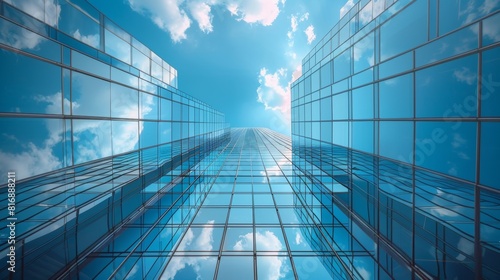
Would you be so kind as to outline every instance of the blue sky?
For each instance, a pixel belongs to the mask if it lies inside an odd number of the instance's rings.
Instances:
[[[339,19],[340,10],[346,1],[319,0],[315,1],[297,0],[122,0],[104,1],[90,0],[93,5],[164,59],[178,71],[179,89],[205,102],[226,115],[226,119],[232,127],[267,127],[286,134],[290,134],[289,83],[300,74],[301,60],[308,52],[330,29]]]

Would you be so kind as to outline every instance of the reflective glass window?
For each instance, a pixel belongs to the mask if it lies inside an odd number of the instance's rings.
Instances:
[[[6,174],[10,171],[15,171],[17,180],[27,178],[64,167],[64,159],[65,161],[64,149],[65,141],[71,141],[62,135],[64,131],[63,120],[59,119],[31,118],[2,118],[0,122],[0,128],[2,132],[0,136],[0,157],[2,164],[0,164],[0,171]],[[71,153],[71,151],[66,151],[66,153]]]
[[[331,74],[332,68],[331,70],[332,64],[334,62],[330,61],[321,67],[321,88],[331,84],[332,82],[332,72]]]
[[[140,134],[140,147],[142,148],[151,146],[159,144],[158,143],[158,123],[156,122],[149,122],[145,121],[147,122],[140,122],[139,132]]]
[[[78,115],[97,116],[110,117],[110,83],[100,79],[76,72],[72,72],[72,111],[74,115]]]
[[[254,279],[254,271],[253,256],[222,256],[220,260],[219,268],[217,276],[217,279],[230,279],[237,275],[238,275],[238,279],[245,280],[250,280]]]
[[[409,163],[413,163],[413,143],[414,139],[413,134],[413,122],[391,121],[381,121],[379,125],[379,154],[382,156]]]
[[[68,2],[64,1],[60,1],[60,12],[58,20],[58,28],[62,31],[76,39],[82,42],[95,48],[100,48],[100,29],[99,24]]]
[[[415,1],[409,6],[381,26],[380,31],[380,53],[382,61],[395,55],[399,54],[423,43],[427,40],[427,20],[422,20],[422,15],[427,15],[427,1]]]
[[[114,67],[111,67],[111,78],[112,80],[132,87],[137,88],[139,85],[138,77],[121,70]]]
[[[439,3],[439,35],[445,34],[469,23],[491,12],[500,7],[500,3],[495,1],[476,1],[460,0],[456,1],[452,0],[441,0]]]
[[[498,47],[493,49],[483,52],[482,59],[482,66],[481,89],[481,115],[484,117],[500,117],[500,73],[498,69],[500,61],[500,48]]]
[[[148,74],[150,73],[150,61],[149,57],[144,54],[140,51],[135,48],[132,48],[132,65],[142,71]]]
[[[0,88],[0,96],[3,102],[0,102],[0,112],[7,112],[37,113],[46,114],[62,114],[62,108],[63,104],[61,86],[61,68],[52,64],[48,63],[22,55],[13,53],[6,50],[0,50]]]
[[[45,38],[35,33],[10,22],[0,17],[0,24],[2,27],[2,32],[0,32],[0,43],[46,58],[57,62],[61,62],[61,46],[55,42]]]
[[[352,139],[351,137],[352,144],[352,148],[370,153],[373,153],[373,148],[374,140],[373,142],[374,129],[372,121],[356,121],[352,123]],[[334,131],[334,138],[335,136],[335,130]],[[333,127],[335,128],[335,122]],[[340,133],[345,133],[345,131],[344,131]]]
[[[477,55],[473,55],[441,64],[416,72],[416,117],[472,117],[477,115]]]
[[[160,143],[168,143],[172,141],[171,137],[172,131],[172,127],[170,122],[159,122],[159,139]]]
[[[417,122],[415,146],[415,165],[420,166],[467,180],[471,181],[475,181],[476,141],[476,123],[468,122]]]
[[[112,121],[112,134],[113,154],[118,154],[128,152],[137,149],[139,144],[138,125],[138,121]]]
[[[353,119],[372,119],[374,111],[373,108],[373,85],[369,85],[353,90],[352,93],[352,101]]]
[[[101,76],[105,78],[110,78],[110,66],[93,58],[92,58],[74,50],[71,50],[71,56],[72,66],[75,68],[80,69],[95,75]]]
[[[476,24],[441,38],[417,49],[416,52],[416,66],[418,67],[432,62],[439,61],[445,58],[460,54],[478,48],[478,35],[479,25]]]
[[[81,163],[105,157],[112,155],[111,126],[111,122],[102,120],[73,120],[73,134],[74,160],[75,164]]]
[[[349,108],[348,97],[348,92],[345,92],[340,94],[332,96],[333,116],[333,120],[339,120],[348,119]]]
[[[138,91],[133,89],[116,84],[112,83],[111,86],[111,117],[129,118],[138,119]]]
[[[482,45],[485,46],[489,45],[496,42],[500,41],[500,29],[497,27],[500,26],[500,15],[498,12],[497,14],[488,18],[483,21],[482,30]]]
[[[349,135],[348,130],[349,132],[349,126],[348,122],[333,122],[333,143],[339,145],[346,147],[350,146],[349,145]]]
[[[157,120],[159,118],[158,115],[158,111],[159,101],[157,96],[152,95],[142,92],[139,93],[140,97],[140,103],[139,107],[140,113],[140,118],[147,119]]]
[[[413,68],[413,52],[409,52],[404,54],[386,61],[379,65],[379,78],[384,78],[409,70]]]
[[[374,65],[374,33],[372,32],[356,43],[354,44],[353,51],[354,73],[361,71]]]
[[[483,122],[481,125],[481,133],[480,178],[480,183],[488,186],[493,187],[500,189],[500,182],[498,181],[498,177],[500,162],[500,122]]]
[[[336,82],[350,75],[351,71],[351,49],[349,48],[337,57],[334,60],[334,82]]]
[[[379,114],[380,118],[409,118],[413,117],[413,100],[414,102],[413,93],[413,75],[411,74],[401,76],[383,81],[379,83]]]
[[[110,55],[116,58],[121,60],[126,63],[131,64],[131,46],[125,41],[113,33],[106,29],[105,32],[105,52]]]

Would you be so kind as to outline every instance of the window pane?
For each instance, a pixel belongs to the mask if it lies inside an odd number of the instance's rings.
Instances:
[[[381,26],[380,33],[380,45],[381,59],[382,61],[393,56],[401,53],[417,46],[423,43],[427,40],[427,20],[422,20],[422,15],[427,15],[427,1],[416,1],[408,7],[407,7],[383,25]]]
[[[71,103],[74,115],[101,116],[106,117],[110,117],[110,83],[87,75],[76,72],[72,72],[72,103]]]
[[[493,187],[500,189],[500,183],[498,179],[498,173],[499,171],[498,166],[500,166],[500,122],[483,122],[481,125],[481,146],[480,179],[480,183],[488,186]]]
[[[52,64],[48,63],[22,55],[13,53],[6,50],[0,50],[0,96],[3,102],[0,102],[0,112],[14,112],[31,113],[54,114],[62,114],[61,73],[61,68]],[[26,82],[28,78],[30,82]]]
[[[381,121],[380,124],[380,131],[379,142],[380,148],[379,152],[381,156],[389,157],[396,160],[405,162],[409,163],[413,163],[413,154],[412,156],[414,138],[413,137],[413,122]]]
[[[110,121],[86,120],[73,120],[73,141],[75,159],[74,157],[75,164],[81,163],[113,155],[112,154],[111,133],[111,125]]]
[[[379,114],[381,118],[409,118],[413,117],[413,74],[408,74],[380,82],[379,87]]]
[[[500,49],[499,47],[483,52],[482,60],[483,60],[482,64],[481,95],[481,115],[484,117],[496,117],[500,116],[500,71],[498,71],[500,60]]]
[[[466,122],[417,122],[416,132],[415,165],[420,166],[467,180],[471,181],[475,181],[476,141],[476,123]]]
[[[111,84],[111,117],[128,118],[138,119],[138,94],[137,90],[115,84]]]
[[[416,72],[416,113],[417,117],[472,117],[477,115],[477,55],[472,55],[435,66]]]
[[[373,85],[363,87],[359,88],[352,91],[352,101],[353,119],[373,119]]]

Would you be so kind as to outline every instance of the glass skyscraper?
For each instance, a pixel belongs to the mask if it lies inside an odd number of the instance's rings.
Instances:
[[[84,0],[1,0],[0,11],[0,172],[16,179],[15,189],[11,184],[0,184],[0,219],[6,224],[0,227],[0,279],[495,279],[499,278],[500,240],[500,97],[500,1],[430,0],[348,0],[343,17],[302,61],[303,74],[291,86],[292,138],[264,128],[229,128],[223,114],[178,89],[177,70]]]
[[[306,201],[311,200],[329,210],[320,223],[333,224],[332,242],[341,259],[360,279],[498,279],[500,251],[500,184],[498,178],[500,159],[500,27],[500,2],[486,1],[374,0],[370,1],[349,1],[345,7],[346,14],[303,60],[303,75],[292,84],[292,126],[293,162],[298,169],[294,184]]]

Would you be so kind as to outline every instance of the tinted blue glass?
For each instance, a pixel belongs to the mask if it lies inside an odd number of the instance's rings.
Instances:
[[[78,69],[80,69],[93,74],[106,78],[110,78],[110,66],[95,59],[73,50],[71,50],[71,56],[72,66]]]
[[[379,125],[380,132],[379,133],[379,151],[380,155],[408,163],[413,163],[412,153],[413,151],[413,122],[381,121]]]
[[[481,158],[480,167],[480,183],[488,186],[493,187],[500,189],[500,184],[498,180],[500,153],[500,147],[498,143],[500,143],[500,123],[496,122],[483,122],[481,125],[481,149],[480,160]]]
[[[58,23],[58,28],[62,31],[80,41],[95,48],[100,48],[100,31],[99,24],[83,13],[72,5],[65,1],[61,1],[60,11]]]
[[[157,120],[158,118],[158,110],[159,102],[158,97],[145,93],[141,92],[139,93],[141,101],[139,109],[140,111],[140,118]]]
[[[353,50],[354,73],[356,73],[374,65],[374,33],[372,32],[354,45]]]
[[[334,60],[334,82],[336,82],[350,75],[351,71],[351,49],[349,48],[337,57]]]
[[[63,167],[64,157],[64,143],[61,141],[71,141],[61,137],[64,130],[63,121],[59,119],[29,118],[2,118],[0,122],[0,127],[3,132],[0,136],[0,157],[2,161],[0,165],[0,171],[6,173],[15,170],[17,180],[22,179],[50,171]]]
[[[370,153],[373,153],[373,129],[374,129],[372,121],[357,121],[352,123],[352,148]],[[335,134],[335,123],[334,125],[334,136]]]
[[[75,164],[110,156],[112,155],[111,130],[111,121],[85,120],[73,120],[73,134],[74,160]]]
[[[311,91],[313,92],[319,89],[320,87],[320,72],[319,70],[312,73],[311,78]]]
[[[414,100],[413,93],[413,75],[410,74],[405,75],[390,79],[379,83],[379,114],[380,118],[409,118],[413,117]]]
[[[321,67],[321,88],[331,84],[332,82],[332,67],[333,61],[331,61]]]
[[[131,151],[137,149],[139,145],[138,125],[138,121],[113,121],[112,126],[113,154],[119,154]]]
[[[349,135],[348,122],[333,122],[333,143],[338,145],[345,146],[345,147],[349,146]]]
[[[416,132],[415,165],[416,165],[471,181],[475,180],[476,140],[476,123],[466,122],[417,122]]]
[[[460,0],[456,1],[452,0],[443,0],[439,2],[439,35],[442,35],[456,29],[469,23],[480,17],[493,11],[500,7],[500,3],[496,1],[476,1]]]
[[[113,33],[105,29],[105,52],[108,54],[129,64],[131,63],[131,46],[125,41]],[[159,77],[161,81],[161,74]],[[159,72],[161,73],[161,68]]]
[[[219,268],[217,276],[217,279],[230,279],[237,275],[239,279],[244,280],[250,280],[254,279],[254,272],[253,268],[254,266],[253,261],[253,257],[251,256],[242,257],[238,256],[223,256],[220,261]]]
[[[48,114],[62,114],[62,108],[63,104],[61,90],[61,68],[52,64],[48,63],[22,55],[16,54],[6,50],[0,50],[0,80],[0,96],[5,102],[0,102],[0,112],[7,112],[37,113]],[[29,82],[25,81],[29,78]]]
[[[74,115],[101,116],[110,116],[110,83],[87,75],[76,72],[72,72],[72,111]]]
[[[39,35],[3,19],[0,17],[0,24],[2,27],[2,31],[0,34],[0,43],[43,57],[58,62],[61,60],[61,49],[60,45]]]
[[[415,47],[423,43],[427,40],[427,20],[422,20],[427,14],[427,1],[422,1],[420,0],[413,3],[383,25],[380,27],[380,53],[382,61]]]
[[[139,133],[140,131],[140,146],[141,148],[159,144],[158,143],[158,123],[156,122],[140,122]]]
[[[353,119],[369,119],[373,118],[374,111],[373,106],[373,85],[369,85],[353,90],[352,93],[352,104],[353,116],[352,114]]]
[[[486,117],[496,117],[500,116],[500,71],[499,73],[498,68],[500,61],[500,49],[499,47],[483,52],[482,60],[481,95],[481,116]]]
[[[379,65],[379,78],[383,78],[397,74],[408,70],[412,69],[413,65],[413,52],[409,52],[404,54],[397,57],[391,59]]]
[[[344,92],[344,93],[339,94],[332,97],[333,115],[333,120],[339,120],[348,119],[349,106],[348,105],[348,92]]]
[[[129,118],[138,119],[138,94],[137,90],[126,87],[112,83],[111,86],[111,117]]]
[[[479,25],[477,24],[460,30],[419,48],[416,51],[416,65],[417,67],[437,61],[475,49],[478,47],[478,35]]]
[[[485,46],[500,41],[500,30],[498,27],[500,24],[500,14],[495,15],[488,18],[483,21],[482,30],[482,45]]]
[[[441,64],[416,72],[416,117],[472,117],[477,115],[477,55],[473,55]]]

